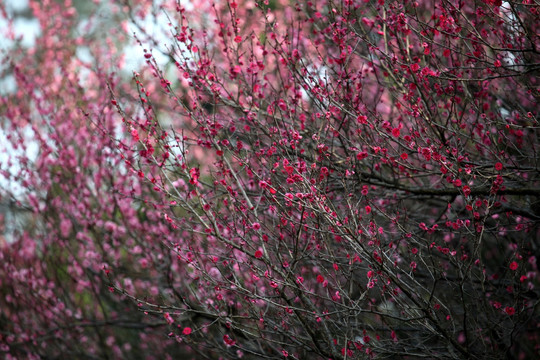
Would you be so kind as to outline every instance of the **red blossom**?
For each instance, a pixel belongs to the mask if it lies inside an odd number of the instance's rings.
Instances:
[[[228,335],[227,334],[223,336],[223,340],[226,345],[229,346],[234,346],[236,343],[236,341],[232,339],[232,338]]]
[[[505,309],[504,310],[507,315],[511,316],[515,314],[515,309],[512,307],[505,307]]]
[[[359,161],[364,159],[369,156],[368,155],[367,152],[364,151],[357,153],[356,157]]]

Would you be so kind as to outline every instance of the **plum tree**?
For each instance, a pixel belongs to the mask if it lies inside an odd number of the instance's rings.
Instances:
[[[77,12],[70,3],[30,2],[43,32],[33,48],[16,47],[6,58],[5,72],[15,78],[16,91],[1,95],[2,127],[15,153],[1,172],[10,181],[21,186],[18,192],[3,190],[2,199],[12,213],[25,212],[21,227],[1,246],[1,350],[9,357],[152,358],[174,357],[241,358],[528,358],[538,357],[538,259],[540,208],[538,109],[540,54],[538,5],[531,1],[316,1],[204,1],[191,4],[140,0],[104,4],[136,25],[144,65],[134,73],[131,85],[122,75],[121,32],[99,37],[77,35]],[[149,18],[162,23],[165,16],[169,42],[164,46],[149,32]],[[82,46],[90,50],[93,59],[87,63],[75,55]],[[40,151],[34,159],[23,149],[36,142]],[[165,55],[170,63],[159,63],[157,54]],[[99,19],[98,10],[87,21]]]

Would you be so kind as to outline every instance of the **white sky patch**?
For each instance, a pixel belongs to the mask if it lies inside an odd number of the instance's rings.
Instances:
[[[16,157],[21,156],[28,159],[32,162],[36,160],[39,152],[39,145],[34,141],[32,141],[33,135],[33,130],[27,125],[22,131],[25,141],[26,149],[16,149],[12,146],[12,142],[7,137],[3,131],[0,131],[0,168],[2,172],[6,171],[12,175],[16,175],[20,172],[21,168],[17,161]],[[23,189],[18,186],[19,181],[10,180],[1,175],[0,176],[0,188],[4,189],[8,189],[15,195],[22,193]],[[0,121],[4,121],[1,118]]]
[[[144,50],[145,48],[152,53],[158,65],[161,67],[165,66],[169,61],[168,56],[163,54],[168,52],[166,46],[173,42],[173,36],[171,33],[172,27],[168,26],[169,20],[164,12],[160,12],[156,18],[149,15],[137,26],[131,22],[128,23],[128,36],[133,37],[134,33],[143,43],[147,35],[154,39],[158,47],[153,49],[147,43],[143,48],[133,41],[134,45],[128,45],[124,50],[126,57],[125,70],[131,70],[140,69],[145,66]],[[147,34],[141,33],[141,27]]]
[[[15,19],[13,23],[15,36],[16,39],[21,39],[21,45],[27,48],[35,45],[38,36],[40,32],[39,20],[35,19],[29,19],[20,17]],[[15,41],[9,38],[8,36],[9,21],[5,18],[0,16],[0,58],[9,57],[9,50],[15,45]],[[14,76],[7,74],[0,78],[0,96],[14,92],[17,90]],[[28,6],[28,0],[4,0],[8,16],[12,16],[16,12],[24,11]],[[10,64],[6,64],[3,66],[7,66]]]
[[[21,11],[25,9],[29,6],[29,0],[4,0],[8,11]]]
[[[517,25],[519,29],[519,23],[509,3],[507,2],[503,2],[500,8],[503,14],[503,18],[505,22],[509,27],[513,28]],[[507,51],[505,55],[505,59],[506,64],[511,65],[516,64],[516,58],[514,54],[508,51]]]
[[[15,31],[17,35],[22,37],[22,45],[26,47],[30,47],[35,45],[37,37],[40,33],[40,25],[38,19],[16,19],[14,22]]]
[[[17,38],[22,37],[22,46],[29,47],[35,45],[36,39],[40,32],[39,21],[36,19],[18,18],[14,20],[14,29]],[[5,5],[8,16],[12,16],[15,13],[25,11],[28,7],[29,3],[28,0],[4,0]],[[13,45],[13,42],[5,36],[0,36],[0,49],[6,50]],[[7,29],[8,21],[4,18],[0,18],[0,29]]]

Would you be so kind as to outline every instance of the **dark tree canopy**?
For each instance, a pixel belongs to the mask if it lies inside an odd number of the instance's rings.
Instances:
[[[217,1],[186,2],[133,0],[78,3],[30,0],[30,9],[41,30],[30,48],[16,39],[3,57],[0,79],[14,86],[0,90],[0,127],[6,141],[0,147],[6,154],[0,165],[0,176],[7,185],[0,192],[4,236],[0,240],[0,351],[8,359],[68,358],[349,359],[355,358],[531,359],[540,357],[539,320],[540,193],[539,134],[540,6],[535,1],[455,0]],[[134,44],[140,49],[141,69],[127,68],[124,51]],[[7,38],[14,36],[14,21],[5,29]],[[3,19],[13,16],[0,4]]]

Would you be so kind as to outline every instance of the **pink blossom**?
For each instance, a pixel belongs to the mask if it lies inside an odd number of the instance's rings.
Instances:
[[[168,324],[170,324],[174,323],[174,319],[171,317],[169,313],[165,313],[164,316]]]

